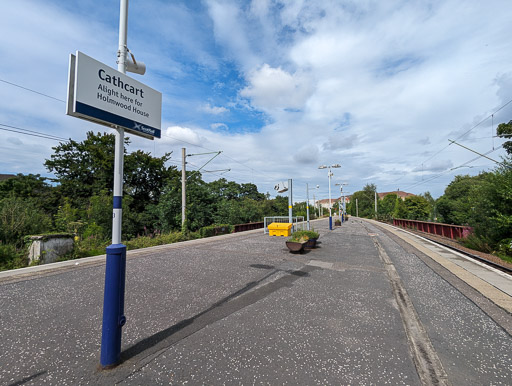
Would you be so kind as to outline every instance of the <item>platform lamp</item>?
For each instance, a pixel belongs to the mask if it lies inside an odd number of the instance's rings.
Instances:
[[[326,165],[322,165],[317,168],[320,169],[324,169],[328,168],[329,169],[328,173],[329,185],[329,229],[332,230],[332,214],[331,195],[331,178],[333,174],[331,170],[333,168],[339,168],[342,166],[338,164],[334,164],[329,166]]]
[[[307,202],[306,206],[307,210],[307,227],[309,231],[310,229],[310,222],[309,205],[309,191],[312,190],[319,189],[319,185],[317,185],[315,186],[317,187],[309,189],[308,184],[306,184],[307,196]],[[314,201],[315,203],[315,197],[313,193]],[[314,203],[313,204],[314,206]]]
[[[344,214],[345,208],[342,209],[341,202],[342,204],[342,201],[344,205],[343,186],[345,186],[349,184],[347,183],[336,183],[335,186],[340,186],[340,201],[338,202],[339,206],[339,215],[341,222],[344,222]],[[342,200],[343,198],[343,201]]]

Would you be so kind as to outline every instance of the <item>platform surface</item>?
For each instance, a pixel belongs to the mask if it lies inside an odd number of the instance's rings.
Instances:
[[[122,354],[123,362],[113,370],[100,370],[99,365],[104,276],[104,257],[89,258],[0,274],[0,385],[81,384],[113,384],[130,385],[153,384],[249,384],[352,385],[365,384],[417,385],[431,383],[461,385],[510,384],[512,377],[512,317],[509,309],[511,279],[486,270],[456,264],[461,257],[396,230],[370,221],[352,218],[332,231],[328,231],[328,219],[311,223],[320,234],[318,248],[297,255],[289,253],[284,238],[270,237],[260,230],[128,252],[125,313],[128,320],[123,333]]]

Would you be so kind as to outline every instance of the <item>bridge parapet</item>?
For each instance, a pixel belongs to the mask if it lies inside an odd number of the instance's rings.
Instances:
[[[473,228],[468,226],[464,226],[447,224],[412,220],[404,219],[393,219],[393,225],[398,226],[405,228],[415,229],[420,231],[446,237],[453,239],[465,238],[473,233]]]

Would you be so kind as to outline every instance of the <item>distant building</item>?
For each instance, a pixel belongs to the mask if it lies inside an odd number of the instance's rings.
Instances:
[[[16,175],[10,174],[0,174],[0,182],[4,181],[8,179],[16,177]]]
[[[382,199],[386,196],[390,194],[395,194],[399,196],[402,200],[406,200],[404,199],[411,196],[415,196],[414,194],[402,191],[391,191],[393,192],[389,192],[377,193],[377,194],[380,200]],[[328,209],[329,207],[329,199],[321,199],[323,200],[318,200],[317,203],[324,208]],[[340,201],[341,197],[337,197],[339,198],[332,198],[331,200],[331,204],[333,207],[336,202]],[[351,195],[349,196],[345,196],[345,201],[348,205],[351,201]]]
[[[318,200],[317,203],[322,207],[328,209],[329,207],[329,199],[324,199],[322,200]],[[339,197],[337,198],[331,198],[331,205],[334,206],[334,204],[342,199],[343,198]],[[345,203],[348,205],[350,202],[350,196],[345,196]]]
[[[383,199],[386,196],[390,194],[395,194],[397,195],[403,200],[408,197],[415,196],[414,194],[402,191],[393,191],[391,192],[377,193],[379,197],[379,199]]]

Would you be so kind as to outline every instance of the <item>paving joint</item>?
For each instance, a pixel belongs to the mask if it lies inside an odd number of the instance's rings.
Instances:
[[[392,286],[394,296],[397,303],[402,320],[409,345],[418,374],[421,380],[423,385],[450,385],[447,374],[437,353],[423,325],[394,265],[384,249],[378,241],[376,235],[368,233],[378,251],[379,257],[385,265],[388,276]]]

